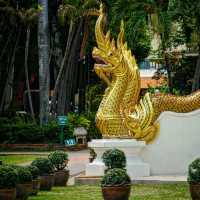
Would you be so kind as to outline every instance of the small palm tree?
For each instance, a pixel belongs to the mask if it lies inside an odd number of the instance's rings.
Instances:
[[[0,3],[0,11],[4,13],[9,16],[12,16],[11,18],[13,19],[13,16],[19,26],[19,31],[15,46],[11,64],[11,69],[8,74],[8,83],[12,80],[14,79],[14,59],[16,52],[17,45],[19,41],[21,33],[21,27],[24,26],[26,27],[27,33],[26,43],[25,52],[25,61],[24,65],[25,69],[26,85],[28,93],[29,104],[31,112],[31,115],[34,121],[35,121],[34,113],[33,109],[31,96],[29,83],[28,72],[28,53],[30,37],[30,28],[34,20],[37,18],[39,10],[34,8],[27,9],[23,8],[19,8],[19,6],[13,7],[8,2],[1,0]],[[3,108],[4,101],[6,102],[7,100],[5,99],[7,95],[6,94],[9,89],[9,84],[6,84],[4,91],[2,100],[1,105],[1,111]]]
[[[25,70],[26,86],[28,94],[28,98],[31,114],[33,120],[35,123],[35,118],[31,95],[29,82],[28,67],[28,56],[29,52],[30,34],[30,30],[32,25],[36,20],[38,18],[38,14],[40,10],[39,9],[31,8],[29,9],[22,9],[18,11],[17,15],[19,16],[20,20],[20,21],[26,28],[26,37],[25,54],[25,62],[24,64]]]
[[[72,92],[73,88],[72,89],[73,78],[72,78],[74,70],[75,69],[71,68],[73,64],[69,62],[72,57],[73,52],[77,49],[77,40],[79,40],[81,34],[80,33],[82,29],[83,19],[88,19],[89,16],[97,16],[99,13],[97,9],[96,8],[99,4],[99,2],[95,0],[86,0],[82,1],[80,0],[76,1],[70,0],[65,0],[63,4],[60,7],[58,11],[59,20],[62,25],[66,24],[67,22],[69,25],[68,36],[64,55],[55,84],[54,89],[54,93],[52,99],[52,111],[55,112],[56,98],[57,100],[59,86],[63,85],[62,86],[62,90],[60,90],[59,95],[63,95],[61,103],[58,99],[58,103],[57,105],[58,107],[57,114],[64,114],[66,109],[65,108],[67,105],[69,108],[69,101],[67,102],[67,98],[66,94],[69,97]],[[64,86],[65,83],[64,83],[62,78],[64,75],[65,72],[65,77],[67,76],[69,80],[67,90]],[[84,48],[84,44],[87,37],[87,35],[84,35],[84,40],[82,44],[82,48]],[[85,31],[86,34],[89,31]],[[66,64],[68,66],[65,68]]]

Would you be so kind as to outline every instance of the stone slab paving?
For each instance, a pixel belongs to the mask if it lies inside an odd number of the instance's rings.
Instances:
[[[165,175],[163,176],[157,176],[141,177],[136,177],[133,181],[133,183],[167,183],[182,182],[186,182],[187,180],[187,176],[183,176],[179,175],[181,176],[173,175],[175,176],[171,175]]]

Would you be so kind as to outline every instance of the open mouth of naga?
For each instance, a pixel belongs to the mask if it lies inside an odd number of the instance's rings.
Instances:
[[[102,58],[95,55],[93,55],[93,59],[96,61],[94,65],[96,67],[110,67],[113,65],[110,64]]]

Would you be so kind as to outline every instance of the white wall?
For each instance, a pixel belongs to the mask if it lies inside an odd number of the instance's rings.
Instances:
[[[150,165],[151,175],[183,175],[187,173],[188,164],[196,158],[200,156],[200,110],[198,110],[188,113],[180,113],[166,112],[162,113],[158,120],[160,123],[160,133],[159,135],[152,144],[147,145],[144,149],[142,153],[142,157],[144,161]]]

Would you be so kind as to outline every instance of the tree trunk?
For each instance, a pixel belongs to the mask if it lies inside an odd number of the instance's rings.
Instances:
[[[8,38],[4,47],[2,50],[1,54],[0,55],[0,60],[1,60],[6,52],[6,50],[8,46],[8,45],[12,38],[14,33],[14,29],[11,31],[10,32],[8,36]]]
[[[49,39],[48,34],[49,36],[48,23],[48,0],[38,0],[38,3],[42,6],[42,10],[39,16],[38,29],[38,46],[39,50],[38,54],[39,58],[39,78],[40,98],[40,125],[46,124],[48,123],[49,111],[49,83],[50,79],[49,70]]]
[[[169,93],[172,93],[173,91],[173,87],[172,76],[171,65],[170,65],[168,56],[167,51],[166,49],[163,50],[164,54],[164,61],[165,67],[167,71],[168,77],[168,83]]]
[[[21,29],[20,27],[17,35],[17,37],[16,42],[14,47],[12,56],[9,68],[6,82],[3,93],[1,101],[0,109],[0,113],[4,111],[9,108],[10,103],[12,100],[12,90],[14,78],[14,67],[15,57],[17,49],[21,34]]]
[[[200,44],[197,46],[199,46],[199,50],[198,54],[197,63],[194,75],[192,87],[192,92],[193,92],[199,89],[200,74]]]
[[[52,109],[53,113],[55,113],[56,107],[56,102],[58,91],[60,85],[61,79],[63,76],[64,68],[66,65],[67,58],[69,57],[70,51],[70,50],[72,43],[75,31],[75,26],[73,22],[74,21],[70,21],[70,25],[68,34],[68,38],[65,50],[65,52],[59,71],[55,84],[54,89],[54,91],[51,104],[51,111]]]
[[[84,62],[80,63],[79,66],[79,81],[78,79],[79,83],[79,98],[78,107],[79,113],[81,113],[85,111],[85,99],[86,83],[87,85],[86,80],[86,75],[87,71],[86,71],[87,69],[85,63],[85,59]]]
[[[58,113],[65,114],[70,111],[71,111],[71,104],[73,100],[76,88],[77,82],[77,78],[78,60],[80,59],[79,55],[81,43],[81,33],[83,22],[83,20],[81,19],[76,30],[76,33],[71,45],[70,54],[69,58],[67,62],[67,65],[64,78],[63,77],[62,87],[65,89],[61,91],[64,93],[62,93],[60,98],[58,98]]]
[[[30,27],[28,27],[27,30],[26,40],[25,53],[25,62],[24,66],[25,68],[25,72],[26,86],[28,95],[29,107],[31,112],[31,116],[34,122],[35,122],[35,118],[34,111],[33,107],[31,94],[30,89],[29,81],[28,70],[28,58],[29,50],[30,34]]]

